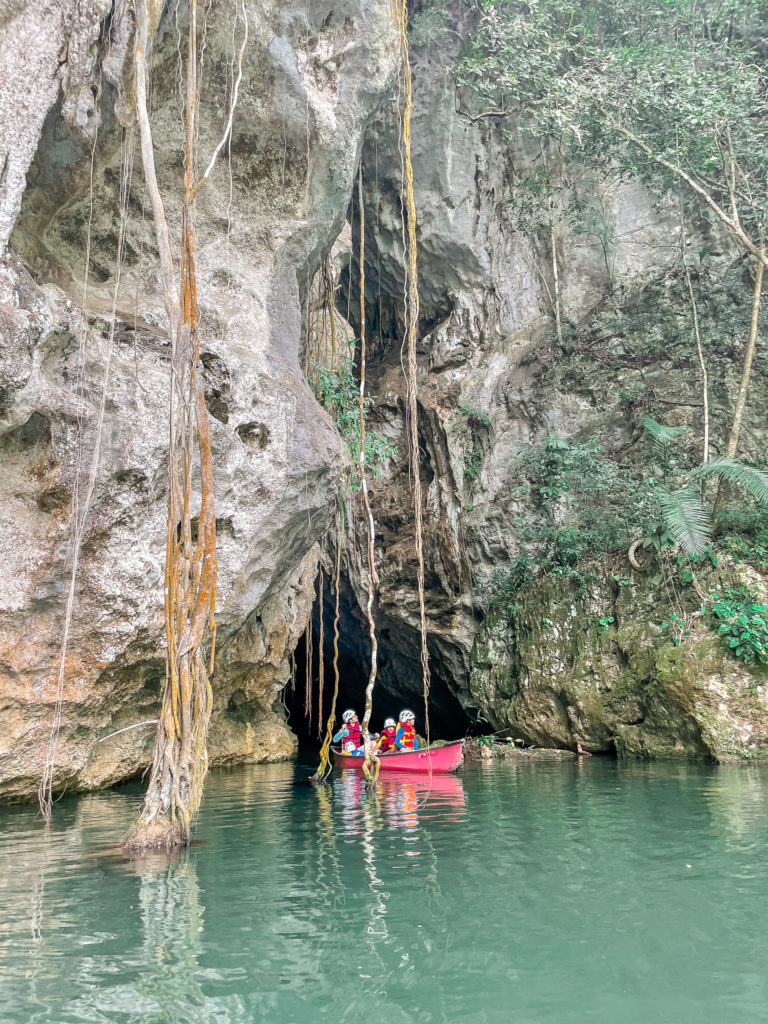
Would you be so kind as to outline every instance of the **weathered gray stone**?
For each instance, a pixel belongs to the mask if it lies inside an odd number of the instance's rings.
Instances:
[[[96,786],[130,774],[146,763],[152,728],[123,733],[100,746],[99,737],[156,715],[163,669],[162,594],[165,526],[168,377],[167,323],[135,140],[113,120],[114,92],[106,88],[90,193],[89,146],[70,133],[57,113],[49,114],[12,241],[15,249],[45,283],[41,289],[12,256],[2,265],[0,439],[4,449],[0,480],[7,520],[0,547],[6,567],[0,604],[0,704],[0,793],[25,797],[36,790],[50,725],[70,565],[70,507],[74,492],[85,495],[107,365],[112,349],[97,479],[82,548],[68,658],[56,786]],[[389,6],[384,0],[351,0],[327,6],[249,1],[249,31],[229,165],[226,150],[199,195],[197,226],[202,358],[212,419],[220,571],[217,606],[218,636],[211,762],[287,756],[294,750],[277,699],[289,671],[287,659],[308,619],[318,555],[315,542],[328,528],[345,451],[328,417],[316,403],[299,365],[304,288],[343,225],[364,130],[391,86],[396,56]],[[153,125],[158,172],[171,231],[177,235],[180,209],[182,136],[175,27],[163,21],[152,49]],[[200,108],[200,165],[207,162],[226,124],[233,36],[237,47],[243,26],[232,22],[239,6],[221,2],[208,19]],[[67,36],[84,74],[67,73],[65,109],[78,122],[100,8],[94,3],[77,39]],[[23,173],[59,84],[55,78],[34,101],[35,132],[9,138],[14,165]],[[129,187],[125,255],[120,271],[114,344],[109,343],[122,181]],[[38,70],[38,53],[18,55],[19,87]],[[80,309],[89,226],[91,255],[86,317]],[[22,177],[2,208],[13,221]],[[59,38],[70,23],[51,19]],[[5,99],[18,115],[18,91]]]

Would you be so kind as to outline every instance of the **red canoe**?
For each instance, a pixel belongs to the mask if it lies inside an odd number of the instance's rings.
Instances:
[[[413,751],[399,751],[379,755],[381,771],[405,771],[417,773],[446,773],[454,770],[460,765],[464,741],[460,740],[438,747],[426,748]],[[363,757],[343,753],[333,748],[332,750],[335,766],[346,769],[362,769]]]

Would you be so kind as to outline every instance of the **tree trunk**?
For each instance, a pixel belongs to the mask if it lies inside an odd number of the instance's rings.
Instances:
[[[758,335],[764,264],[762,260],[756,260],[750,329],[742,373],[726,455],[732,457],[736,456],[744,412],[750,381],[752,366]]]
[[[755,260],[754,269],[753,299],[749,334],[742,372],[726,454],[730,457],[736,457],[750,380],[752,366],[759,330],[759,323],[764,267],[764,259]],[[716,521],[724,499],[722,480],[718,487],[713,513],[713,517]]]

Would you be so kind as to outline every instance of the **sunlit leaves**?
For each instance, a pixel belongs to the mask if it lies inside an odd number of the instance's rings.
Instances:
[[[768,172],[768,81],[764,54],[768,4],[763,0],[737,0],[731,3],[698,3],[676,0],[648,5],[639,0],[539,0],[527,4],[498,0],[484,5],[471,46],[462,56],[456,73],[462,103],[476,114],[484,109],[513,109],[520,129],[555,138],[590,159],[615,161],[646,179],[668,187],[675,179],[619,133],[623,127],[642,140],[654,154],[683,169],[731,210],[735,204],[747,229],[761,233],[766,217],[765,183]]]

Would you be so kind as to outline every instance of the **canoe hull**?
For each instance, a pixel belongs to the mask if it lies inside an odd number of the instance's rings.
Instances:
[[[380,755],[380,772],[403,771],[422,774],[435,773],[447,773],[455,770],[461,762],[464,740],[459,740],[440,747],[426,748],[422,750],[399,752],[392,752]],[[334,749],[332,751],[335,765],[340,768],[362,770],[363,757],[341,753]]]

